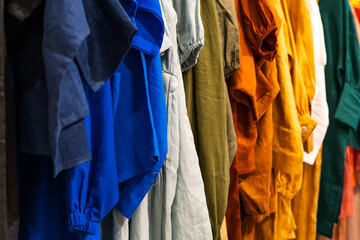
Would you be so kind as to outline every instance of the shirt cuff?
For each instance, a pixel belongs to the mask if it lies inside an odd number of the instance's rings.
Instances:
[[[317,124],[317,123],[307,112],[306,114],[300,115],[298,116],[301,128],[301,132],[302,140],[303,144],[305,144],[306,140],[308,140],[313,131]],[[306,146],[306,149],[312,149],[312,146]]]
[[[357,110],[360,109],[360,93],[348,83],[345,83],[344,87],[342,91],[338,105],[336,109],[335,115],[335,119],[347,125],[353,129],[355,130],[357,129],[360,117],[360,111]]]
[[[72,212],[68,214],[68,227],[69,231],[76,232],[84,234],[96,235],[97,233],[100,229],[100,222],[97,222],[91,221],[87,219],[85,214],[84,213],[76,212]]]

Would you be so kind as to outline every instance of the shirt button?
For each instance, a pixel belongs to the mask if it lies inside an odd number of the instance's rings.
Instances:
[[[304,132],[308,131],[307,130],[307,126],[303,125],[301,127],[301,131]]]

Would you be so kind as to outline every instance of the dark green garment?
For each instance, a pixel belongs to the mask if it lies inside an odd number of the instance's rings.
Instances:
[[[220,228],[224,218],[227,204],[227,199],[229,179],[229,158],[227,138],[227,128],[226,101],[224,88],[225,84],[223,68],[223,60],[222,53],[220,49],[220,33],[215,1],[209,0],[201,0],[201,17],[203,22],[205,37],[205,44],[200,53],[197,64],[188,71],[184,73],[184,82],[188,114],[194,135],[195,144],[198,152],[200,166],[205,187],[205,191],[214,239],[220,239]]]
[[[340,211],[343,189],[345,149],[348,144],[359,149],[358,140],[360,133],[354,133],[357,130],[360,117],[360,49],[353,17],[348,0],[319,0],[320,11],[323,23],[327,55],[327,65],[325,71],[326,91],[329,110],[329,116],[330,122],[323,145],[323,154],[318,213],[317,230],[320,234],[331,238],[333,229],[333,224],[337,221]]]
[[[220,31],[221,41],[221,48],[223,56],[223,61],[225,78],[229,77],[233,72],[239,69],[240,59],[240,53],[239,32],[234,0],[216,0],[216,4]]]

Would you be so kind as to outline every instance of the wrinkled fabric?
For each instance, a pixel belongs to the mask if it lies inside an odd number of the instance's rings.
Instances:
[[[179,56],[181,65],[181,68],[183,72],[188,70],[197,64],[198,57],[201,50],[204,45],[204,31],[203,20],[200,13],[201,6],[200,1],[194,1],[172,0],[178,19],[178,23],[176,27],[177,31],[178,47]]]
[[[296,239],[301,240],[316,239],[316,227],[317,217],[318,199],[320,186],[321,164],[322,160],[321,155],[321,151],[319,151],[316,159],[313,165],[310,165],[304,162],[303,176],[303,180],[301,190],[297,193],[292,201],[292,209],[294,216],[296,225],[295,236],[296,234]]]
[[[304,151],[309,152],[313,150],[312,137],[312,133],[317,123],[310,115],[311,107],[311,103],[313,99],[315,90],[314,51],[311,22],[309,7],[306,0],[299,1],[287,0],[283,5],[287,27],[287,33],[285,33],[287,40],[286,42],[289,56],[289,62],[293,85],[296,107],[298,113],[298,117],[301,127],[302,140],[304,144]],[[298,172],[302,165],[300,161],[294,170]]]
[[[223,55],[223,62],[225,78],[229,77],[232,73],[239,69],[240,59],[240,50],[239,33],[237,20],[234,2],[233,0],[217,0],[216,3],[219,25],[221,40],[221,48]]]
[[[324,69],[326,64],[326,56],[325,41],[324,36],[323,27],[320,14],[318,5],[316,0],[308,1],[311,19],[313,36],[314,50],[315,76],[315,82],[316,80],[314,99],[313,97],[312,104],[311,117],[318,123],[313,132],[313,150],[308,153],[304,150],[304,157],[303,161],[309,164],[313,164],[315,160],[324,139],[329,122],[328,113],[328,108],[326,98],[325,73]]]
[[[354,215],[354,205],[353,174],[353,158],[354,160],[353,153],[353,148],[348,146],[345,151],[344,172],[344,178],[343,193],[342,197],[341,204],[339,219],[344,218],[350,217]]]
[[[39,6],[42,1],[43,0],[11,0],[7,2],[7,9],[10,14],[14,17],[21,21],[23,21],[32,14],[32,13],[37,6]]]
[[[184,86],[186,97],[186,104],[189,118],[199,159],[200,168],[204,184],[207,204],[214,239],[220,239],[220,229],[225,213],[227,201],[229,178],[229,160],[227,140],[227,126],[225,89],[225,83],[223,69],[223,62],[220,47],[220,33],[215,1],[207,0],[200,0],[201,12],[201,18],[203,22],[205,37],[205,43],[199,55],[197,63],[194,67],[183,73]],[[179,45],[188,43],[190,39],[186,39],[187,34],[177,31]],[[186,22],[182,15],[178,15],[178,22],[182,24]],[[184,1],[177,1],[174,5],[175,11],[176,9]]]
[[[279,91],[276,73],[274,66],[275,62],[264,62],[264,60],[273,61],[277,48],[277,37],[281,21],[275,9],[266,0],[255,3],[244,1],[239,2],[235,1],[239,27],[240,37],[241,54],[240,69],[227,80],[232,108],[233,118],[237,136],[237,153],[230,169],[231,180],[229,190],[229,199],[226,216],[229,239],[252,239],[255,233],[255,223],[261,221],[269,211],[270,199],[270,189],[272,158],[272,154],[273,124],[271,105]]]
[[[20,205],[20,239],[100,239],[100,222],[115,205],[119,199],[115,155],[113,122],[110,81],[96,93],[91,92],[88,87],[84,85],[91,115],[85,119],[88,141],[91,145],[92,155],[92,161],[77,166],[66,171],[54,179],[48,179],[51,173],[50,165],[44,163],[49,157],[25,154],[20,154],[20,174],[25,175],[20,177],[20,198],[24,200]],[[51,214],[51,221],[46,221],[47,226],[42,223],[44,218],[48,218],[45,214]],[[27,166],[34,161],[34,167]],[[44,212],[38,208],[45,208]],[[31,183],[27,182],[31,179]]]
[[[356,138],[360,135],[356,132],[360,117],[358,113],[360,108],[359,76],[360,50],[354,21],[348,1],[344,0],[340,1],[328,1],[320,0],[319,5],[324,28],[325,40],[328,59],[328,63],[325,72],[327,99],[329,107],[329,115],[330,123],[325,138],[323,146],[323,159],[319,203],[317,227],[318,233],[328,237],[332,236],[333,223],[337,221],[340,210],[344,179],[344,159],[346,146],[350,145],[358,149],[359,145]]]
[[[83,42],[77,55],[77,60],[86,80],[90,87],[95,92],[101,88],[108,79],[116,70],[126,54],[133,39],[133,37],[136,31],[136,28],[127,15],[124,9],[117,0],[93,0],[89,1],[82,1],[83,3],[84,9],[91,34],[87,37],[86,42]]]
[[[288,152],[298,154],[299,158],[286,158],[282,161],[276,160],[274,166],[278,170],[276,179],[278,195],[277,206],[277,212],[275,222],[275,234],[277,238],[284,239],[295,238],[296,222],[291,207],[291,201],[301,188],[303,175],[303,156],[302,151],[308,152],[312,150],[312,132],[317,123],[310,116],[310,110],[313,91],[315,91],[315,87],[312,83],[315,77],[310,69],[315,66],[308,66],[307,58],[312,65],[314,60],[312,33],[311,22],[309,8],[306,1],[281,1],[284,23],[284,31],[286,51],[289,58],[288,66],[290,71],[294,97],[296,109],[299,125],[294,128],[294,133],[293,138],[297,139],[297,143],[292,146],[288,146],[289,144],[284,143],[285,149],[290,150]],[[304,33],[307,38],[301,37],[303,28],[308,28]],[[307,49],[308,53],[304,54],[303,49]],[[299,136],[299,126],[301,131]],[[285,155],[288,151],[284,150]],[[289,140],[284,140],[289,143]]]
[[[164,26],[159,2],[146,1],[132,2],[120,1],[138,30],[133,39],[130,51],[111,79],[112,83],[115,118],[115,137],[119,190],[119,201],[115,207],[129,220],[158,176],[163,165],[167,151],[167,118],[165,98],[161,67],[161,61],[159,52],[163,40]],[[143,128],[138,128],[139,123]]]
[[[44,19],[44,31],[43,50],[46,78],[52,80],[47,82],[49,102],[49,124],[50,144],[55,167],[55,175],[63,169],[70,168],[90,159],[89,151],[86,147],[86,141],[83,118],[89,113],[81,90],[79,70],[75,61],[75,57],[83,75],[94,92],[98,90],[116,69],[128,50],[132,37],[136,30],[118,1],[111,0],[107,1],[88,1],[82,2],[78,1],[60,3],[56,1],[47,1]],[[75,145],[66,145],[70,139],[78,143]],[[68,41],[59,41],[59,36],[67,37]],[[70,131],[61,131],[68,126],[73,129]],[[119,33],[116,29],[124,29]],[[63,56],[56,55],[60,51]]]
[[[100,223],[116,204],[119,198],[119,194],[118,190],[114,134],[114,119],[113,115],[111,86],[109,81],[97,92],[93,93],[85,83],[84,87],[90,111],[90,116],[85,119],[88,140],[91,145],[92,159],[91,161],[80,165],[70,169],[66,170],[66,183],[67,199],[66,204],[68,220],[68,230],[85,234],[95,235],[100,236]]]
[[[297,51],[293,56],[299,69],[294,68],[294,72],[293,79],[296,73],[297,74],[305,89],[306,94],[301,94],[298,89],[294,90],[298,106],[299,118],[302,129],[303,142],[306,141],[313,130],[314,126],[309,126],[307,121],[304,116],[311,113],[311,104],[313,100],[315,92],[315,79],[314,46],[313,34],[314,30],[312,27],[310,8],[307,0],[296,1],[292,0],[287,0],[287,8],[294,38],[293,52]],[[310,144],[309,149],[313,149]],[[306,131],[304,126],[308,129]],[[305,151],[307,150],[305,146]]]
[[[276,57],[276,64],[278,80],[280,88],[281,89],[273,105],[274,136],[273,143],[273,168],[280,171],[296,174],[298,174],[302,162],[303,150],[300,125],[296,109],[294,89],[288,58],[288,50],[287,46],[289,41],[288,36],[289,26],[285,20],[278,35],[278,49]],[[278,1],[276,6],[283,19],[286,20],[285,13],[286,15],[286,2],[282,1]]]
[[[165,1],[161,1],[165,30],[163,43],[161,49],[162,72],[168,120],[167,125],[168,153],[166,157],[164,165],[157,179],[128,223],[119,220],[121,217],[119,212],[114,211],[114,234],[113,239],[194,239],[212,239],[211,227],[207,209],[204,189],[193,137],[186,110],[185,97],[183,85],[182,75],[178,52],[176,33],[176,26],[177,20],[176,13],[171,2]]]
[[[63,169],[70,168],[90,160],[91,156],[87,141],[84,119],[89,113],[83,88],[79,70],[74,59],[80,46],[90,33],[85,14],[82,2],[80,0],[72,1],[56,1],[51,0],[46,1],[44,13],[44,34],[42,44],[42,51],[44,62],[44,67],[46,80],[48,103],[48,122],[50,150],[54,166],[54,177]],[[64,42],[62,39],[68,39]]]

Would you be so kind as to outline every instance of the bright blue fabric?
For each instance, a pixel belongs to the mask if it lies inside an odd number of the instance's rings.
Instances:
[[[167,116],[160,58],[159,52],[163,37],[164,29],[159,2],[155,1],[150,2],[141,0],[137,1],[121,0],[122,5],[138,29],[133,39],[132,48],[112,78],[113,99],[118,101],[115,107],[116,150],[118,166],[119,191],[120,195],[118,204],[116,206],[125,217],[130,218],[142,201],[156,179],[164,162],[167,151]]]
[[[84,239],[85,235],[67,231],[67,225],[66,206],[65,172],[61,172],[56,178],[53,178],[52,173],[53,168],[50,157],[37,155],[33,155],[19,152],[18,156],[19,180],[19,211],[20,217],[19,236],[19,240],[71,240],[80,240]],[[100,235],[97,236],[93,235],[86,240],[95,239],[100,239]]]
[[[109,80],[99,91],[95,93],[90,90],[86,83],[84,86],[85,92],[88,100],[90,112],[90,118],[85,118],[89,140],[91,143],[92,157],[92,161],[78,166],[71,169],[66,170],[67,200],[67,205],[69,224],[69,230],[72,231],[93,234],[97,235],[100,230],[100,222],[115,205],[119,197],[117,179],[116,157],[115,153],[114,122],[112,98],[110,82]]]
[[[114,126],[113,107],[110,80],[96,93],[92,92],[85,83],[84,86],[91,115],[85,118],[88,141],[92,152],[92,160],[60,173],[56,178],[51,178],[52,167],[48,157],[36,155],[20,154],[19,168],[20,172],[20,216],[21,220],[20,231],[20,239],[32,239],[36,240],[49,239],[56,240],[71,239],[100,239],[100,222],[117,203],[119,196],[114,139]]]

